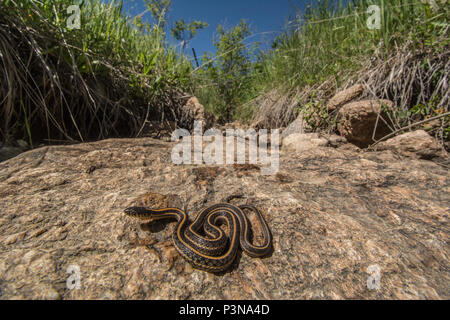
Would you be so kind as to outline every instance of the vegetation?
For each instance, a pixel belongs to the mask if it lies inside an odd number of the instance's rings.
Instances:
[[[254,79],[256,87],[261,87],[263,92],[281,88],[296,101],[279,105],[272,105],[264,110],[249,103],[260,119],[267,119],[265,126],[283,126],[293,120],[298,112],[304,110],[313,129],[319,126],[329,126],[332,130],[335,117],[330,117],[324,110],[324,102],[338,89],[356,82],[364,83],[371,92],[371,97],[384,98],[394,101],[398,108],[390,111],[392,125],[397,128],[423,118],[448,112],[449,100],[448,79],[450,54],[449,37],[449,6],[442,5],[433,9],[429,1],[410,0],[370,1],[365,0],[349,1],[345,6],[342,1],[332,1],[320,0],[316,6],[308,8],[304,16],[284,34],[276,39],[273,44],[274,50],[265,54],[262,71]],[[368,29],[367,22],[372,14],[366,12],[371,4],[378,4],[381,10],[381,29]],[[259,98],[256,103],[262,104]]]
[[[190,82],[191,63],[166,44],[165,34],[161,26],[135,21],[132,25],[121,12],[122,2],[102,3],[96,0],[82,1],[80,29],[68,29],[67,21],[70,17],[67,8],[72,4],[81,2],[66,0],[47,0],[43,1],[29,0],[8,0],[0,2],[0,52],[1,56],[0,77],[2,84],[0,90],[1,112],[1,136],[3,141],[22,138],[31,144],[46,139],[52,141],[59,140],[80,141],[110,137],[139,135],[148,120],[158,120],[170,117],[178,110],[181,103],[180,98]]]
[[[357,82],[368,86],[368,96],[393,100],[397,107],[386,112],[394,129],[425,119],[448,113],[449,100],[448,75],[450,69],[449,8],[443,4],[434,9],[429,1],[411,0],[389,0],[315,1],[297,21],[291,21],[289,28],[273,41],[271,50],[261,51],[258,43],[248,43],[251,31],[244,20],[230,29],[219,25],[214,42],[216,54],[205,53],[201,68],[194,68],[184,52],[184,47],[207,23],[200,21],[185,22],[183,18],[171,24],[166,15],[171,5],[171,0],[145,0],[154,23],[143,22],[140,16],[131,19],[123,15],[121,0],[105,4],[97,0],[5,0],[0,2],[0,101],[1,123],[0,134],[3,142],[24,138],[32,146],[44,140],[80,141],[121,136],[137,136],[143,133],[149,121],[177,120],[181,106],[189,95],[194,95],[223,122],[237,119],[257,123],[267,128],[285,126],[302,111],[312,130],[334,130],[335,115],[326,113],[325,103],[336,91]],[[81,3],[81,29],[67,27],[68,5]],[[376,3],[381,9],[381,29],[370,29],[366,24],[371,15],[367,8]],[[449,136],[449,117],[442,117],[438,128],[428,128],[445,139]],[[167,38],[169,33],[183,45],[181,50],[169,45]]]
[[[252,62],[257,44],[250,47],[245,44],[244,39],[251,34],[249,27],[245,21],[241,21],[238,25],[228,30],[220,24],[217,28],[217,38],[213,41],[216,48],[216,59],[206,52],[202,59],[203,67],[197,74],[196,83],[198,88],[196,93],[203,103],[222,120],[229,121],[233,119],[239,107],[253,91],[251,80],[252,73],[255,72],[255,66]]]

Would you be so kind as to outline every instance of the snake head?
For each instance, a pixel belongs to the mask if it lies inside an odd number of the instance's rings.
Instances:
[[[151,211],[144,207],[129,207],[124,210],[124,213],[128,216],[135,218],[137,218],[143,220],[152,220],[152,216]]]

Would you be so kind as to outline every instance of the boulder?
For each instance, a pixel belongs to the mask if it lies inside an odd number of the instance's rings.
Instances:
[[[327,104],[327,111],[330,113],[334,111],[345,104],[346,104],[352,101],[358,97],[362,94],[364,90],[364,86],[360,84],[357,84],[336,94],[335,96],[331,98]]]
[[[382,111],[382,106],[385,105],[393,108],[393,102],[386,100],[363,100],[346,104],[339,110],[337,119],[338,121],[338,131],[350,142],[362,148],[364,148],[375,142],[372,137],[376,126],[375,140],[381,139],[392,131],[389,128],[380,117],[377,124],[377,119],[379,115],[383,116]],[[385,121],[388,118],[384,116]]]
[[[446,156],[443,149],[435,138],[431,137],[428,133],[423,130],[418,130],[411,132],[405,133],[380,143],[376,146],[378,150],[390,150],[394,152],[408,157],[424,159],[430,160],[434,158]]]

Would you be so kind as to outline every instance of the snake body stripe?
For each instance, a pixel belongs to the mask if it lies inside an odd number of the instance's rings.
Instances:
[[[126,215],[149,222],[162,219],[173,218],[177,219],[177,224],[172,235],[174,245],[179,254],[196,268],[211,272],[221,272],[228,268],[235,259],[239,245],[246,254],[252,257],[261,257],[265,255],[271,250],[272,238],[269,228],[262,215],[256,207],[248,205],[236,206],[226,203],[219,203],[202,210],[190,225],[188,221],[188,216],[183,210],[176,208],[153,209],[145,207],[131,207],[124,210]],[[262,227],[264,238],[263,244],[259,246],[253,245],[250,241],[251,232],[249,220],[243,212],[247,209],[255,212]],[[228,236],[218,226],[219,222],[228,224]],[[200,235],[199,232],[202,227],[207,236]]]

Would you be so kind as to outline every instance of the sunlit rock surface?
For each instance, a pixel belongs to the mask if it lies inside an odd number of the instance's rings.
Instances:
[[[174,144],[147,138],[112,140],[68,146],[47,147],[24,153],[0,164],[0,299],[35,299],[450,299],[448,209],[450,205],[450,182],[448,169],[430,161],[407,158],[389,151],[367,152],[343,145],[336,148],[319,146],[300,152],[291,149],[281,151],[279,172],[274,175],[262,176],[258,165],[199,166],[171,164],[171,151]],[[229,272],[219,276],[195,270],[176,253],[171,241],[173,223],[158,225],[142,225],[123,214],[123,209],[131,204],[142,203],[157,206],[177,206],[187,210],[193,218],[203,207],[227,200],[235,204],[248,202],[260,208],[272,230],[274,251],[270,257],[258,260],[242,254]],[[80,270],[80,289],[69,289],[72,274],[73,266]],[[255,222],[255,242],[260,241],[260,232]]]

